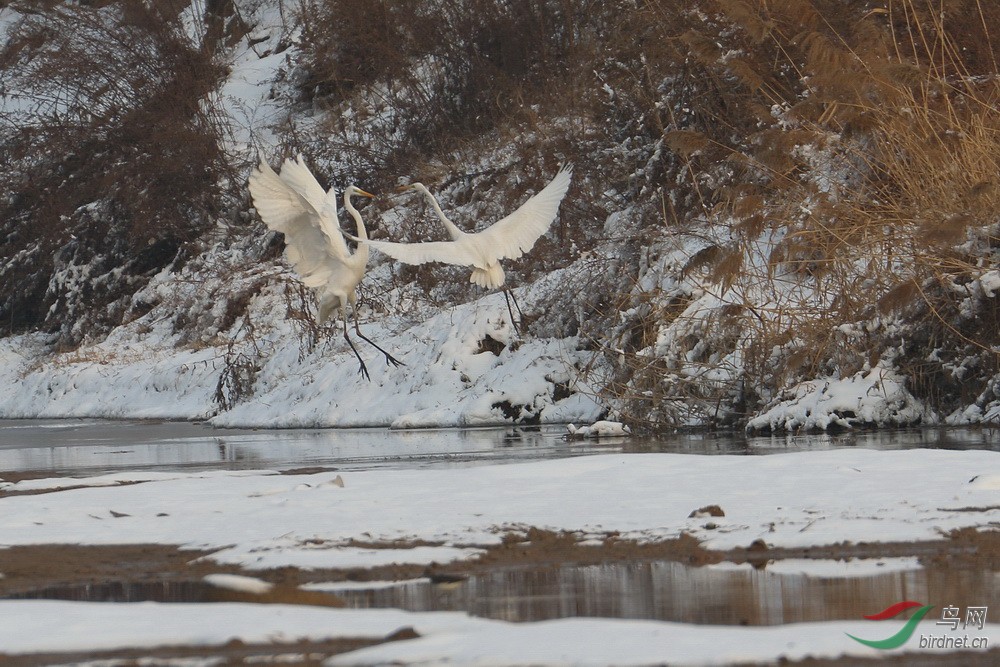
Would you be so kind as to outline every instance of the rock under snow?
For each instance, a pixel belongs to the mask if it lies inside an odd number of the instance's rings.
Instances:
[[[627,425],[623,425],[621,422],[602,420],[594,423],[589,426],[578,427],[571,423],[567,425],[568,438],[590,438],[613,437],[622,437],[631,435],[631,430]]]

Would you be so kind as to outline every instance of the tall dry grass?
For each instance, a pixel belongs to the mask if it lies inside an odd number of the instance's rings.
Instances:
[[[676,121],[664,132],[667,145],[687,164],[687,184],[697,195],[701,218],[720,233],[688,267],[699,288],[719,297],[720,303],[710,316],[679,307],[677,294],[630,295],[630,305],[646,302],[641,327],[668,334],[672,345],[630,356],[617,345],[620,371],[608,385],[629,417],[656,426],[688,421],[737,421],[796,381],[829,375],[847,375],[879,363],[893,364],[908,376],[910,389],[944,412],[976,398],[1000,369],[997,304],[976,280],[997,266],[1000,154],[1000,81],[993,35],[1000,33],[1000,11],[976,1],[900,0],[872,10],[867,4],[804,0],[770,2],[715,0],[711,20],[676,37],[715,82],[721,100],[706,108],[716,127]],[[666,13],[665,3],[650,3],[653,9]]]

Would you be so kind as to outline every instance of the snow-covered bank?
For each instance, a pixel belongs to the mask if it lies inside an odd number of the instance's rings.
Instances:
[[[210,558],[251,568],[368,566],[387,562],[426,563],[468,557],[484,545],[499,544],[505,531],[535,527],[600,535],[614,530],[624,538],[655,540],[691,534],[713,549],[744,547],[759,539],[779,547],[802,547],[851,542],[934,540],[957,528],[990,526],[1000,513],[994,500],[1000,485],[1000,455],[995,452],[927,450],[891,451],[845,449],[759,457],[667,454],[600,455],[564,460],[451,469],[375,470],[284,477],[265,471],[109,475],[85,480],[89,488],[57,491],[44,496],[16,495],[0,498],[0,545],[51,543],[114,544],[155,542],[221,550]],[[0,487],[10,492],[66,486],[67,479],[25,481]],[[420,541],[420,548],[362,548],[348,544],[353,538],[371,542]],[[706,505],[719,505],[725,514],[707,520],[691,514]],[[121,487],[120,481],[150,480]]]
[[[127,418],[204,419],[215,411],[212,398],[218,375],[216,350],[183,349],[159,354],[139,341],[119,345],[113,340],[87,350],[54,357],[33,357],[25,354],[24,349],[41,348],[41,336],[17,336],[0,340],[0,414],[4,418]]]
[[[586,358],[577,351],[574,339],[518,339],[511,330],[502,295],[492,294],[472,303],[451,308],[397,335],[383,337],[380,342],[407,365],[393,369],[368,348],[365,353],[373,377],[370,383],[358,376],[356,359],[347,351],[334,359],[312,357],[296,366],[297,349],[286,346],[283,354],[272,357],[263,370],[260,386],[252,398],[212,420],[219,427],[252,424],[264,426],[389,426],[402,428],[498,424],[512,421],[557,422],[594,419],[601,409],[595,401],[577,392],[574,366]]]
[[[387,609],[348,610],[285,605],[149,603],[122,604],[39,601],[0,601],[0,612],[6,620],[0,627],[0,652],[17,655],[39,652],[89,652],[122,648],[151,649],[158,646],[219,646],[235,638],[244,642],[287,643],[292,653],[296,641],[341,638],[383,639],[403,628],[412,628],[421,637],[379,645],[335,657],[330,665],[408,664],[513,665],[653,665],[662,664],[697,665],[768,662],[813,658],[860,657],[875,658],[886,653],[852,641],[846,634],[867,637],[880,630],[870,621],[843,621],[756,627],[720,626],[593,618],[574,618],[518,624],[476,618],[449,612],[414,613]],[[989,624],[968,633],[992,647],[1000,641],[1000,625]],[[947,651],[921,648],[916,637],[892,655],[905,652],[939,655]],[[917,627],[917,634],[940,635],[942,630],[926,619]]]
[[[0,338],[0,418],[65,417],[207,419],[222,427],[350,427],[369,426],[418,427],[579,421],[592,422],[604,410],[576,371],[593,356],[579,350],[576,338],[519,337],[512,331],[503,295],[494,292],[466,304],[444,308],[416,325],[391,316],[362,324],[366,334],[406,363],[398,369],[387,365],[379,352],[361,340],[355,341],[371,373],[370,383],[358,374],[359,364],[334,321],[317,339],[288,314],[287,298],[291,283],[272,268],[238,271],[244,261],[239,250],[217,246],[209,260],[232,269],[207,279],[194,268],[175,274],[165,270],[132,300],[153,305],[146,314],[115,330],[110,336],[67,353],[52,354],[41,335]],[[244,320],[226,323],[229,301],[252,289]],[[200,323],[195,337],[177,322],[181,319]]]

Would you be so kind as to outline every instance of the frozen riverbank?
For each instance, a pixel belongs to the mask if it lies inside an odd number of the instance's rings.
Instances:
[[[375,469],[281,475],[267,470],[141,473],[0,482],[0,549],[67,545],[176,545],[209,551],[197,561],[267,574],[277,568],[329,571],[467,561],[499,545],[507,536],[538,528],[574,535],[581,545],[600,546],[608,535],[649,544],[689,534],[717,554],[763,542],[770,549],[800,549],[865,543],[873,554],[881,543],[926,545],[962,528],[989,530],[996,520],[995,496],[1000,486],[1000,454],[989,451],[842,449],[762,456],[695,456],[675,454],[600,455],[551,461],[453,468]],[[149,656],[180,646],[224,656],[232,639],[288,654],[316,649],[312,643],[356,639],[377,643],[392,637],[410,637],[345,654],[332,664],[432,663],[491,664],[722,664],[786,659],[879,657],[886,654],[845,637],[881,638],[889,626],[859,619],[749,627],[583,617],[513,624],[450,612],[406,612],[394,609],[331,609],[279,604],[130,604],[0,600],[0,614],[12,621],[0,627],[0,653],[133,651]],[[797,559],[767,565],[768,569],[830,575],[866,577],[896,567],[891,561],[839,563]],[[994,623],[964,632],[980,642],[973,650],[1000,641]],[[941,635],[936,608],[915,630],[926,635]],[[915,638],[896,653],[925,650]],[[901,567],[917,567],[916,561],[905,559]],[[924,604],[945,605],[935,597]]]
[[[374,562],[431,563],[473,556],[481,546],[499,544],[505,532],[532,527],[600,536],[613,532],[626,539],[657,540],[691,534],[712,550],[747,547],[757,539],[776,547],[807,547],[843,543],[933,540],[961,528],[990,526],[999,512],[993,499],[1000,488],[1000,455],[995,452],[927,450],[875,451],[850,448],[759,457],[665,454],[601,455],[562,460],[450,469],[379,470],[287,476],[261,471],[186,473],[124,473],[78,479],[27,480],[0,486],[5,493],[48,491],[42,504],[36,495],[10,495],[1,499],[0,534],[4,545],[68,542],[82,544],[162,543],[217,550],[212,559],[251,568],[372,566]],[[707,519],[694,511],[714,504],[725,514]],[[361,538],[368,542],[402,547],[366,548],[351,542]]]

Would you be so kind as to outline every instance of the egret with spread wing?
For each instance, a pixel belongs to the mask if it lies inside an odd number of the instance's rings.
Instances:
[[[370,380],[366,365],[348,335],[347,306],[352,308],[356,333],[385,355],[387,364],[403,364],[360,332],[356,306],[356,288],[364,275],[369,255],[368,247],[360,245],[352,255],[344,239],[336,212],[336,196],[334,190],[324,191],[300,156],[295,160],[286,159],[278,176],[264,160],[250,177],[249,188],[256,209],[268,228],[285,234],[286,256],[305,285],[315,290],[319,304],[319,323],[325,322],[338,309],[343,321],[344,337],[360,362],[360,374]],[[360,214],[351,203],[351,196],[374,196],[352,185],[345,190],[343,196],[345,208],[355,221],[359,240],[367,240],[367,231]]]
[[[404,263],[417,265],[429,262],[434,262],[473,267],[469,281],[486,288],[498,288],[504,286],[505,276],[500,260],[517,258],[531,249],[537,240],[548,230],[569,187],[572,174],[572,165],[565,165],[543,189],[525,202],[515,211],[480,232],[468,233],[461,230],[445,215],[436,199],[422,183],[414,183],[403,188],[420,190],[428,199],[452,240],[440,242],[406,243],[358,240]]]
[[[509,215],[480,232],[466,233],[445,216],[437,201],[422,183],[415,183],[404,187],[424,192],[453,241],[414,243],[397,243],[382,241],[364,241],[370,246],[404,263],[413,264],[436,262],[473,267],[470,282],[489,288],[501,288],[506,280],[500,259],[515,259],[531,249],[539,237],[545,233],[555,218],[560,204],[568,189],[572,173],[572,166],[564,166],[548,185]]]

